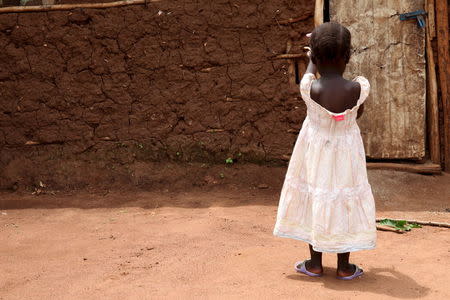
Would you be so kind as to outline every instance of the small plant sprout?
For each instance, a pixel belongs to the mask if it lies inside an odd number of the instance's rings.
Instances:
[[[223,173],[220,173],[219,175],[222,180],[225,176]]]
[[[230,157],[226,159],[225,162],[227,164],[233,164],[234,160],[233,162],[233,158]]]
[[[180,156],[181,153],[177,151],[176,154],[178,156]]]
[[[139,144],[137,145],[139,149],[143,149],[144,147],[145,146],[141,143],[137,143]]]

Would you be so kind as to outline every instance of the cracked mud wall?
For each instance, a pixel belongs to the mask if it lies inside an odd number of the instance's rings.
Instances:
[[[304,35],[313,29],[314,1],[163,1],[146,6],[130,6],[119,8],[0,15],[0,163],[0,189],[19,181],[34,183],[41,177],[56,185],[73,180],[83,184],[84,176],[95,169],[114,173],[115,166],[129,169],[146,162],[174,162],[223,163],[228,156],[239,162],[283,163],[291,152],[306,112],[296,85],[292,83],[293,62],[273,57],[287,52],[298,53],[307,42]],[[285,23],[290,17],[298,21]]]

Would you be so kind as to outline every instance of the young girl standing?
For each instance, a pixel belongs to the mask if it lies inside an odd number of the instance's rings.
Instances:
[[[300,84],[301,95],[307,106],[307,114],[295,144],[281,192],[274,235],[296,239],[309,243],[311,259],[295,263],[296,271],[315,277],[323,275],[322,252],[330,252],[337,253],[337,278],[347,280],[361,276],[364,271],[357,266],[349,263],[349,252],[376,248],[376,225],[374,200],[367,176],[364,146],[356,120],[363,113],[363,103],[369,94],[370,86],[366,78],[359,76],[350,81],[342,77],[350,57],[351,37],[349,30],[336,22],[319,25],[310,36],[310,62]],[[321,74],[319,80],[315,76],[316,70]]]

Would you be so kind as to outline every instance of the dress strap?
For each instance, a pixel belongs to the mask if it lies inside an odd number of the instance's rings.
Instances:
[[[370,92],[370,84],[368,80],[363,76],[358,76],[354,78],[354,82],[355,81],[359,83],[361,87],[360,96],[357,102],[357,106],[358,106],[364,103],[364,102],[367,98]]]
[[[302,78],[301,82],[300,83],[300,92],[303,100],[306,102],[310,100],[310,92],[312,83],[316,78],[316,76],[312,73],[305,73]]]

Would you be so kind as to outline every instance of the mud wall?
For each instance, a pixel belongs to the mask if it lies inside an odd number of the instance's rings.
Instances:
[[[119,166],[128,168],[141,162],[172,161],[222,163],[229,157],[236,162],[282,163],[290,153],[305,115],[305,109],[293,80],[293,62],[274,57],[285,52],[298,53],[306,42],[304,35],[313,29],[314,1],[186,1],[163,1],[143,6],[130,6],[119,8],[0,15],[0,187],[7,187],[16,182],[43,178],[56,184],[69,181],[74,172],[85,174],[95,169],[113,172]]]

